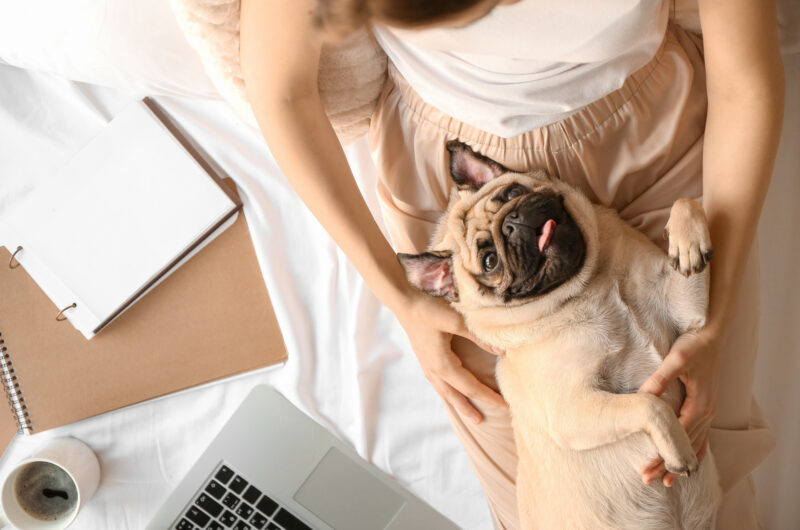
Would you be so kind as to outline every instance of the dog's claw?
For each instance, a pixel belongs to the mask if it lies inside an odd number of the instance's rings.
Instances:
[[[691,476],[693,472],[697,471],[699,464],[694,465],[690,464],[688,465],[684,465],[680,467],[671,469],[667,466],[667,471],[672,474],[678,476],[687,477],[687,478]]]

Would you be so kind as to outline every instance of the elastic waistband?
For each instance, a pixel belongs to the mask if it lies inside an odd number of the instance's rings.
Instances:
[[[389,75],[399,93],[403,104],[420,120],[440,128],[457,138],[478,147],[512,150],[518,149],[555,152],[568,147],[599,127],[637,94],[644,83],[658,68],[667,46],[672,45],[680,46],[674,26],[669,24],[662,42],[652,59],[646,64],[628,76],[620,88],[597,100],[581,108],[571,115],[558,121],[506,139],[462,122],[448,115],[424,101],[390,62],[389,67]]]

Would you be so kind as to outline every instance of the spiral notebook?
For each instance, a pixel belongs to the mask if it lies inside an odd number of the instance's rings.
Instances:
[[[73,327],[54,318],[59,309],[37,285],[22,267],[10,268],[11,252],[0,246],[0,378],[7,395],[9,408],[0,412],[0,452],[5,449],[15,433],[32,434],[207,382],[286,361],[286,351],[243,215],[239,215],[235,223],[150,291],[89,342]]]

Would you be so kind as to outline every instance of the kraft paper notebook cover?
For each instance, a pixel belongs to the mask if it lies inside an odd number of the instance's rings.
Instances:
[[[0,246],[0,329],[3,353],[1,375],[9,403],[9,410],[0,410],[0,453],[4,450],[16,432],[35,433],[207,382],[286,361],[286,351],[243,215],[239,215],[235,223],[152,290],[90,341],[68,323],[54,320],[58,309],[21,267],[10,269],[8,265],[11,256],[6,248]]]

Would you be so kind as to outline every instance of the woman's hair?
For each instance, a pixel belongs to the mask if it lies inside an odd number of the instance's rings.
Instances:
[[[342,36],[373,21],[405,26],[412,26],[435,22],[456,14],[485,0],[319,0],[315,15],[316,22],[321,29],[332,34]]]

